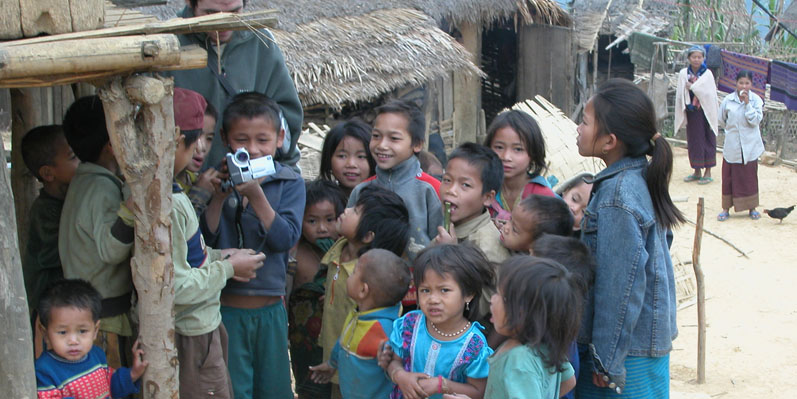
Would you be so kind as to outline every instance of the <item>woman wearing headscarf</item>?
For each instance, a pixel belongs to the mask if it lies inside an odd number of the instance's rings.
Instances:
[[[702,46],[692,46],[687,53],[689,65],[679,72],[676,96],[674,132],[676,132],[686,123],[688,153],[691,166],[695,171],[685,178],[686,182],[696,181],[700,184],[707,184],[713,181],[711,174],[711,168],[716,166],[716,138],[718,126],[719,106],[716,85],[713,74],[704,63],[705,51]]]

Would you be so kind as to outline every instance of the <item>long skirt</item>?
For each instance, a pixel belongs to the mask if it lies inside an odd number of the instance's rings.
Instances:
[[[755,209],[759,204],[758,185],[757,173],[758,165],[757,161],[753,161],[743,164],[729,163],[723,159],[722,172],[722,209],[730,209],[732,205],[736,212]]]
[[[617,394],[614,390],[607,388],[599,388],[592,383],[592,367],[581,367],[580,374],[577,378],[576,397],[580,399],[621,398],[668,399],[670,379],[669,372],[669,355],[657,358],[649,357],[627,357],[624,363],[626,370],[626,384],[621,394]]]
[[[686,116],[687,124],[686,128],[688,153],[690,164],[693,169],[710,168],[716,166],[716,136],[712,130],[702,110],[687,111]]]

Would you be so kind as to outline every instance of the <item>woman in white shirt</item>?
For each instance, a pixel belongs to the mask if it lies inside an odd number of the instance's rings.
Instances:
[[[763,102],[761,98],[750,90],[752,86],[752,72],[743,69],[736,76],[736,90],[725,98],[721,103],[719,123],[725,129],[725,139],[723,153],[722,180],[722,205],[723,211],[717,216],[720,222],[728,219],[731,205],[736,212],[748,210],[750,219],[756,220],[760,218],[760,213],[755,209],[759,204],[757,170],[758,165],[757,160],[764,151],[759,125],[763,117]]]

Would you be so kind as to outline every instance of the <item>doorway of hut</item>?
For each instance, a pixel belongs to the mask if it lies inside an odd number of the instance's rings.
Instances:
[[[626,51],[628,47],[628,43],[625,39],[607,51],[606,47],[618,38],[613,35],[602,35],[598,37],[597,75],[595,72],[594,59],[591,53],[588,59],[588,70],[592,77],[590,81],[595,83],[596,87],[598,87],[609,78],[622,78],[634,81],[634,66],[631,62],[630,54]],[[649,65],[648,67],[643,69],[649,69]]]
[[[486,126],[488,126],[499,112],[514,105],[517,97],[518,35],[512,20],[499,22],[489,28],[485,28],[482,33],[481,68],[487,76],[482,79],[482,105],[485,115]]]

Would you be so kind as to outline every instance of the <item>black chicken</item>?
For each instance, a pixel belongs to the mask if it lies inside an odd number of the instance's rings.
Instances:
[[[770,210],[765,209],[762,211],[774,219],[779,219],[780,223],[786,217],[794,210],[795,206],[793,206],[786,208],[774,208]]]

